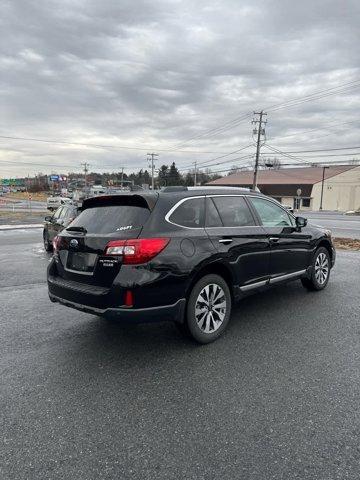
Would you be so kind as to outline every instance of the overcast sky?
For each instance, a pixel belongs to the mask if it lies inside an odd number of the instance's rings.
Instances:
[[[129,170],[147,166],[146,150],[159,152],[158,165],[175,161],[182,168],[196,161],[205,164],[224,153],[236,150],[251,143],[251,117],[227,126],[233,127],[200,135],[253,111],[358,80],[345,93],[329,96],[293,107],[268,112],[267,143],[284,151],[360,146],[360,106],[360,2],[356,0],[263,0],[182,0],[88,0],[2,0],[0,22],[0,135],[101,145],[97,147],[34,142],[0,138],[0,177],[21,176],[41,171],[47,173],[79,171],[81,162],[88,161],[93,171],[116,171],[123,165]],[[230,162],[212,169],[229,168],[241,154],[254,152],[254,146],[221,160]],[[165,152],[176,148],[181,151]],[[322,128],[314,132],[302,132]]]

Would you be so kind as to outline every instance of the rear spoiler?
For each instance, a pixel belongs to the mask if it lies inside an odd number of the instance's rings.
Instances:
[[[154,208],[158,198],[158,193],[135,193],[133,194],[128,192],[123,194],[107,195],[102,195],[85,199],[82,205],[81,210],[102,206],[122,205],[131,206],[137,206],[147,208],[152,211]]]

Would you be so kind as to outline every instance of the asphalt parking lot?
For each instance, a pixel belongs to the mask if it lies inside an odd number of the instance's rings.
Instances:
[[[360,252],[340,252],[327,289],[319,293],[309,293],[297,282],[246,298],[237,308],[228,331],[214,344],[198,346],[180,336],[171,323],[132,326],[110,325],[100,319],[49,303],[45,281],[45,269],[49,258],[42,249],[40,229],[0,232],[0,317],[1,419],[0,478],[4,480],[53,479],[242,479],[247,480],[332,479],[358,479],[360,475],[360,418],[359,409],[360,387]]]

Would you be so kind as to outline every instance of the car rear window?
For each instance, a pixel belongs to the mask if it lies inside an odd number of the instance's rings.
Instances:
[[[84,227],[87,231],[87,233],[100,233],[105,234],[129,230],[142,227],[149,217],[150,213],[149,209],[140,206],[118,205],[106,205],[86,209],[71,223],[71,227],[78,226]]]

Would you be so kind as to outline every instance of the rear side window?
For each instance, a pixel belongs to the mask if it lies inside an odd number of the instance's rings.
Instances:
[[[240,196],[226,197],[225,195],[224,197],[219,196],[213,198],[214,203],[221,217],[223,223],[225,227],[235,227],[254,226],[255,222],[250,210],[244,198]]]
[[[100,206],[86,209],[72,222],[71,226],[80,226],[85,227],[88,233],[99,233],[106,234],[124,231],[142,227],[149,217],[150,211],[146,208],[138,206],[126,205],[108,205],[106,206]]]
[[[214,204],[213,199],[211,198],[207,198],[206,202],[206,226],[207,228],[216,227],[222,227],[224,226],[222,222],[218,211]]]
[[[180,226],[191,228],[204,228],[204,207],[205,199],[206,198],[202,197],[184,200],[174,211],[169,217],[169,221]]]

